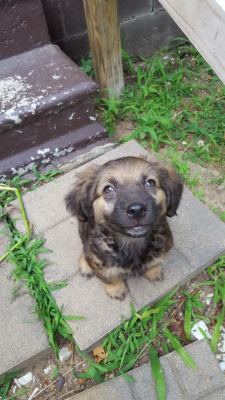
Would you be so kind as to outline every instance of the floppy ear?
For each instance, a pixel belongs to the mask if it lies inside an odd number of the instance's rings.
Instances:
[[[183,182],[180,176],[179,177],[173,168],[169,169],[159,167],[159,176],[160,184],[166,195],[167,207],[167,216],[171,217],[175,215],[181,199],[183,188]]]
[[[77,181],[75,182],[75,186],[73,190],[67,194],[65,198],[66,206],[67,210],[73,215],[77,217],[79,221],[86,222],[91,214],[92,209],[92,205],[93,195],[95,184],[96,175],[100,167],[96,165],[92,165],[77,175]]]

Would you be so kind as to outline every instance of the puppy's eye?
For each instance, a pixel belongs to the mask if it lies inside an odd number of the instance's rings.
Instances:
[[[153,179],[147,179],[145,183],[146,187],[151,188],[153,188],[156,184],[155,180]]]
[[[104,194],[111,194],[115,192],[115,188],[112,186],[109,185],[105,186],[103,190]]]

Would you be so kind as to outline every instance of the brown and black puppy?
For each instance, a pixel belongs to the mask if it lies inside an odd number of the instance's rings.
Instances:
[[[144,275],[150,282],[162,278],[162,273],[160,265],[160,260],[165,253],[169,251],[173,243],[172,236],[165,216],[171,217],[175,215],[180,201],[183,187],[182,181],[176,174],[174,170],[169,170],[158,164],[134,157],[125,157],[108,162],[101,166],[93,165],[79,174],[74,188],[66,197],[66,206],[69,211],[79,219],[79,231],[83,244],[83,253],[80,260],[80,270],[83,275],[90,276],[94,274],[104,283],[107,294],[112,298],[123,299],[128,291],[126,280],[131,275]]]

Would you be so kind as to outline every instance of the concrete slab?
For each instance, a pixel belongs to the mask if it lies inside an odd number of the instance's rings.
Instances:
[[[70,218],[49,229],[45,232],[44,236],[46,240],[45,245],[46,248],[52,250],[52,252],[48,254],[48,258],[49,264],[45,271],[45,277],[48,282],[53,282],[57,281],[70,280],[76,275],[78,271],[80,253],[82,247],[80,238],[77,234],[77,222],[74,218]]]
[[[186,349],[195,361],[198,369],[195,371],[185,366],[180,357],[174,352],[167,356],[166,356],[173,374],[176,378],[185,395],[184,398],[196,399],[203,398],[211,393],[215,392],[225,386],[225,377],[221,371],[220,371],[218,363],[206,340],[203,340],[186,346]]]
[[[217,362],[206,341],[199,341],[186,346],[186,349],[196,362],[197,369],[193,370],[186,367],[177,354],[173,352],[168,355],[161,357],[160,361],[165,375],[167,390],[167,400],[212,400],[216,399],[221,400],[225,398],[225,377],[220,370]],[[120,377],[119,377],[72,397],[71,400],[108,399],[124,399],[123,393],[127,395],[126,399],[143,400],[149,399],[153,400],[157,400],[154,383],[149,363],[135,369],[129,373],[135,380],[129,383]]]
[[[88,350],[101,341],[101,339],[115,327],[119,325],[123,318],[128,318],[130,315],[130,304],[132,300],[131,296],[129,294],[122,303],[118,301],[113,300],[106,295],[101,282],[96,278],[92,278],[88,280],[84,278],[78,273],[71,279],[70,279],[66,287],[58,291],[54,292],[54,296],[59,306],[64,306],[63,308],[65,315],[74,315],[82,316],[86,319],[78,321],[70,321],[70,326],[72,327],[74,334],[74,338],[81,350]]]
[[[33,362],[45,352],[49,350],[48,341],[43,329],[42,323],[36,316],[34,312],[34,302],[24,287],[21,288],[18,296],[14,298],[12,291],[15,286],[11,276],[12,270],[12,266],[5,262],[0,264],[0,317],[0,376],[10,370],[24,367]],[[4,237],[0,236],[0,254],[2,255],[5,251],[8,240],[6,236]],[[0,230],[3,228],[2,224],[0,224]]]
[[[133,396],[128,383],[121,377],[117,378],[107,382],[100,385],[98,385],[91,389],[85,391],[77,395],[71,397],[70,400],[95,400],[93,399],[100,400],[136,400]],[[152,397],[151,400],[153,400]]]
[[[150,364],[145,364],[140,367],[135,369],[129,373],[135,380],[129,384],[130,389],[134,399],[143,400],[149,399],[153,400],[157,400],[155,389],[155,385],[153,377],[151,371]],[[183,394],[182,389],[179,385],[171,369],[166,357],[161,357],[161,366],[165,376],[167,392],[166,400],[174,400],[183,399]]]
[[[191,192],[186,187],[178,212],[178,217],[170,219],[170,225],[174,236],[175,248],[185,256],[190,264],[194,267],[198,265],[200,269],[214,262],[219,256],[225,252],[225,224],[201,202],[193,196]]]
[[[46,246],[53,251],[48,257],[51,264],[46,269],[46,279],[49,281],[68,280],[68,287],[53,293],[60,307],[63,303],[65,314],[82,315],[87,318],[83,321],[70,322],[75,334],[75,340],[82,350],[89,349],[110,331],[118,325],[122,317],[130,317],[129,301],[133,301],[137,309],[153,303],[173,288],[183,283],[198,273],[225,252],[225,226],[222,222],[191,194],[189,190],[185,189],[182,201],[178,211],[178,216],[169,220],[173,233],[175,242],[174,247],[165,260],[164,267],[165,278],[163,282],[151,284],[144,279],[130,279],[128,283],[131,292],[125,302],[113,301],[106,296],[100,282],[94,278],[88,281],[80,277],[77,271],[81,249],[81,245],[77,229],[77,223],[75,219],[71,219],[65,210],[64,197],[73,183],[76,172],[86,167],[87,164],[75,170],[70,172],[24,196],[24,200],[29,218],[37,233],[43,233],[46,239]],[[147,155],[146,151],[133,140],[97,158],[94,162],[101,164],[110,159],[128,155]]]

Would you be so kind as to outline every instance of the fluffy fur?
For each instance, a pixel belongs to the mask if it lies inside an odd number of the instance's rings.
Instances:
[[[94,274],[104,283],[107,294],[113,298],[124,299],[128,290],[126,282],[127,278],[132,275],[143,275],[151,281],[162,278],[162,272],[160,266],[160,261],[163,255],[169,251],[173,243],[172,235],[166,219],[175,215],[181,198],[183,187],[182,181],[173,169],[168,169],[157,163],[147,161],[143,159],[134,157],[123,157],[106,163],[102,166],[94,165],[87,168],[78,175],[74,188],[66,197],[66,207],[72,215],[76,216],[79,222],[79,231],[83,246],[83,253],[80,260],[80,270],[83,275],[90,276]]]

